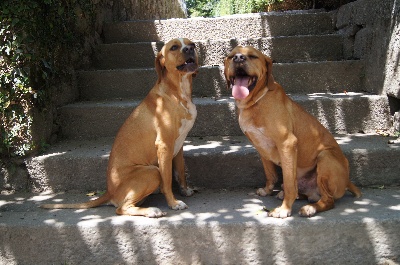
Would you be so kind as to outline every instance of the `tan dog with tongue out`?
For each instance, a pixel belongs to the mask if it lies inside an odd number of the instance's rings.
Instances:
[[[190,39],[184,39],[174,39],[166,43],[155,59],[155,66],[158,76],[158,80],[145,99],[136,108],[121,127],[115,139],[110,155],[107,172],[107,192],[98,199],[84,203],[70,204],[45,204],[40,207],[49,209],[62,208],[77,208],[82,209],[95,207],[108,202],[112,203],[117,207],[116,213],[122,215],[140,215],[150,217],[160,217],[166,214],[156,207],[144,208],[138,207],[144,199],[160,187],[170,208],[177,210],[188,208],[186,204],[180,200],[176,200],[172,191],[172,177],[173,171],[179,183],[182,195],[189,196],[193,195],[193,190],[187,186],[185,172],[182,146],[187,135],[194,123],[197,113],[195,105],[191,102],[192,84],[192,77],[198,70],[198,59],[195,50],[195,45]]]
[[[299,195],[306,196],[311,203],[301,208],[299,212],[301,216],[312,216],[319,212],[334,208],[334,200],[341,198],[347,189],[357,197],[361,196],[361,192],[349,179],[349,164],[336,141],[326,128],[321,125],[318,120],[309,114],[301,107],[287,96],[281,86],[275,82],[272,73],[272,60],[253,47],[236,46],[224,61],[224,71],[228,86],[232,88],[232,94],[235,99],[239,114],[239,123],[242,130],[252,143],[260,154],[266,176],[266,186],[257,190],[257,194],[264,196],[271,194],[278,177],[276,171],[275,165],[281,166],[283,175],[283,193],[279,194],[284,198],[281,206],[269,212],[269,216],[283,218],[291,216],[293,203]]]

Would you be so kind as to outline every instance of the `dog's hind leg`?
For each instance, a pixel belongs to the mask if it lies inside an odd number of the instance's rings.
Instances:
[[[310,217],[314,215],[318,212],[326,211],[334,208],[334,200],[341,198],[345,193],[349,179],[348,161],[343,155],[326,150],[320,153],[318,157],[317,168],[317,184],[321,198],[315,203],[306,205],[300,209],[299,214],[302,216]]]
[[[160,217],[166,215],[158,208],[154,207],[144,208],[139,206],[147,196],[153,193],[159,186],[161,182],[160,174],[158,168],[153,166],[142,166],[140,167],[135,167],[135,169],[130,176],[126,176],[124,183],[118,187],[112,200],[113,203],[117,206],[116,213],[119,215],[143,216],[152,217]]]

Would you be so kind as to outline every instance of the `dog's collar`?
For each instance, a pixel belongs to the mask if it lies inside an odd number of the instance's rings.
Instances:
[[[260,95],[257,99],[253,100],[250,100],[246,105],[246,103],[244,104],[246,109],[247,108],[248,108],[254,105],[260,100],[264,97],[269,90],[268,87],[266,87],[261,96]],[[238,106],[242,104],[237,104],[237,105],[240,109],[240,106]]]
[[[265,96],[268,91],[268,88],[266,88],[263,93],[260,97],[256,99],[252,105],[256,104],[261,98]]]

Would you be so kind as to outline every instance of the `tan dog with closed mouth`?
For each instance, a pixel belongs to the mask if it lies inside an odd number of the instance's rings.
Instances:
[[[334,207],[334,200],[341,198],[347,189],[357,197],[362,194],[359,190],[349,179],[349,167],[348,162],[336,141],[326,128],[321,125],[318,120],[309,114],[301,107],[287,96],[281,86],[275,82],[272,73],[272,60],[253,47],[245,47],[239,46],[234,48],[224,61],[225,69],[225,76],[229,87],[232,86],[232,94],[236,101],[239,113],[239,123],[242,130],[254,145],[261,157],[266,176],[266,186],[257,190],[257,194],[264,196],[271,194],[277,179],[275,165],[281,166],[283,174],[283,188],[284,192],[282,205],[270,212],[269,216],[284,218],[291,215],[292,206],[299,194],[307,196],[309,200],[315,202],[301,208],[299,214],[303,216],[312,216],[316,213],[328,210]]]
[[[180,185],[181,193],[186,196],[191,196],[194,191],[187,186],[184,166],[183,149],[183,143],[195,120],[197,113],[195,105],[191,102],[192,84],[192,76],[198,70],[198,61],[194,43],[187,39],[174,39],[166,43],[155,59],[155,65],[158,76],[158,81],[143,101],[136,108],[121,127],[115,139],[110,156],[107,171],[107,192],[98,199],[84,203],[72,204],[46,204],[40,207],[45,208],[89,208],[98,206],[107,202],[111,202],[117,207],[116,213],[122,215],[141,215],[151,217],[159,217],[166,214],[156,207],[145,208],[138,207],[141,201],[160,187],[170,208],[177,210],[188,208],[185,203],[175,199],[172,189],[172,179],[173,171]]]

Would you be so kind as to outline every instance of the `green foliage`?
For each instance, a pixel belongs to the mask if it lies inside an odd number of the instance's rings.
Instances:
[[[220,0],[187,0],[186,3],[188,14],[191,17],[211,17],[215,16],[215,9]]]
[[[263,12],[267,10],[268,5],[284,1],[285,0],[214,0],[210,1],[204,0],[187,0],[186,2],[189,16],[194,17],[202,16],[205,17],[223,16],[226,15],[248,13]]]
[[[235,14],[252,13],[263,12],[267,10],[268,5],[272,4],[276,2],[280,2],[284,0],[220,0],[218,5],[216,14],[220,16]]]
[[[92,9],[90,0],[0,0],[0,116],[1,120],[0,131],[0,156],[21,156],[34,149],[36,144],[32,142],[32,118],[31,111],[33,107],[43,109],[48,106],[51,93],[50,89],[53,78],[62,73],[67,55],[67,51],[75,48],[79,37],[76,33],[76,26],[80,19],[90,13]]]
[[[251,13],[265,12],[269,10],[273,10],[277,11],[298,9],[323,8],[330,10],[337,8],[344,4],[351,2],[356,0],[213,0],[209,1],[205,0],[187,0],[188,14],[192,17],[199,16],[208,17],[212,17],[236,14]]]

